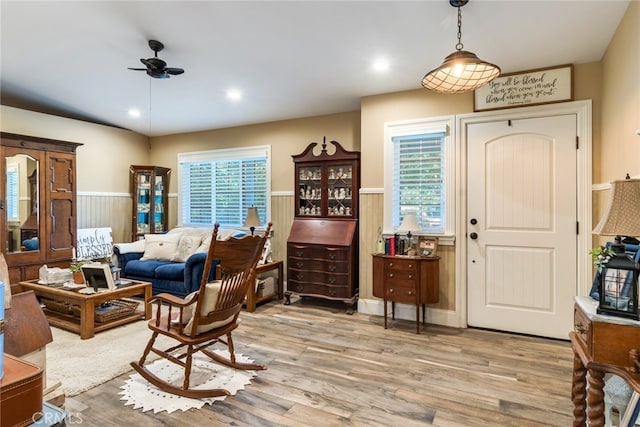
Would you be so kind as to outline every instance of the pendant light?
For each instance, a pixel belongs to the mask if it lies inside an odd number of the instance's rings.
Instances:
[[[458,31],[457,35],[458,41],[455,52],[447,56],[439,67],[426,74],[422,80],[422,84],[425,88],[439,92],[451,94],[467,92],[479,88],[499,76],[501,71],[499,67],[495,65],[481,60],[473,53],[468,51],[462,50],[464,46],[461,41],[461,7],[467,4],[469,0],[449,0],[450,5],[458,8]]]

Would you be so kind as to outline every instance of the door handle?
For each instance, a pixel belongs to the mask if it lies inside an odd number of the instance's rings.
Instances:
[[[470,222],[472,225],[476,225],[478,221],[477,220],[476,218],[472,218],[470,221]]]
[[[476,240],[478,237],[477,233],[473,232],[471,234],[470,232],[470,237],[472,240]]]

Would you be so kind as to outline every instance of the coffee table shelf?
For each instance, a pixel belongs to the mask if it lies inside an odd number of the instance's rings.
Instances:
[[[50,325],[74,332],[79,334],[82,339],[92,338],[96,332],[100,332],[112,328],[141,319],[151,319],[151,308],[149,301],[152,295],[151,282],[133,281],[131,285],[113,290],[91,294],[83,294],[75,290],[69,290],[58,287],[38,284],[36,279],[18,283],[23,290],[32,290],[37,297],[59,301],[78,306],[80,310],[80,317],[71,313],[67,314],[45,308],[43,310]],[[137,310],[129,314],[101,323],[95,322],[95,309],[103,303],[143,294],[144,296],[144,310]]]

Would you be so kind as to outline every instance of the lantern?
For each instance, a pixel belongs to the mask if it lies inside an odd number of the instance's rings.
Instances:
[[[599,304],[597,309],[597,313],[640,320],[638,308],[638,276],[640,269],[640,264],[636,262],[624,252],[624,245],[612,245],[615,254],[605,265],[600,275],[599,294]]]

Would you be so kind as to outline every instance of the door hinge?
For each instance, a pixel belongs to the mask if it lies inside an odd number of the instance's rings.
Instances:
[[[577,220],[576,225],[576,234],[579,235],[579,223]]]
[[[576,149],[579,149],[579,136],[576,136]]]

